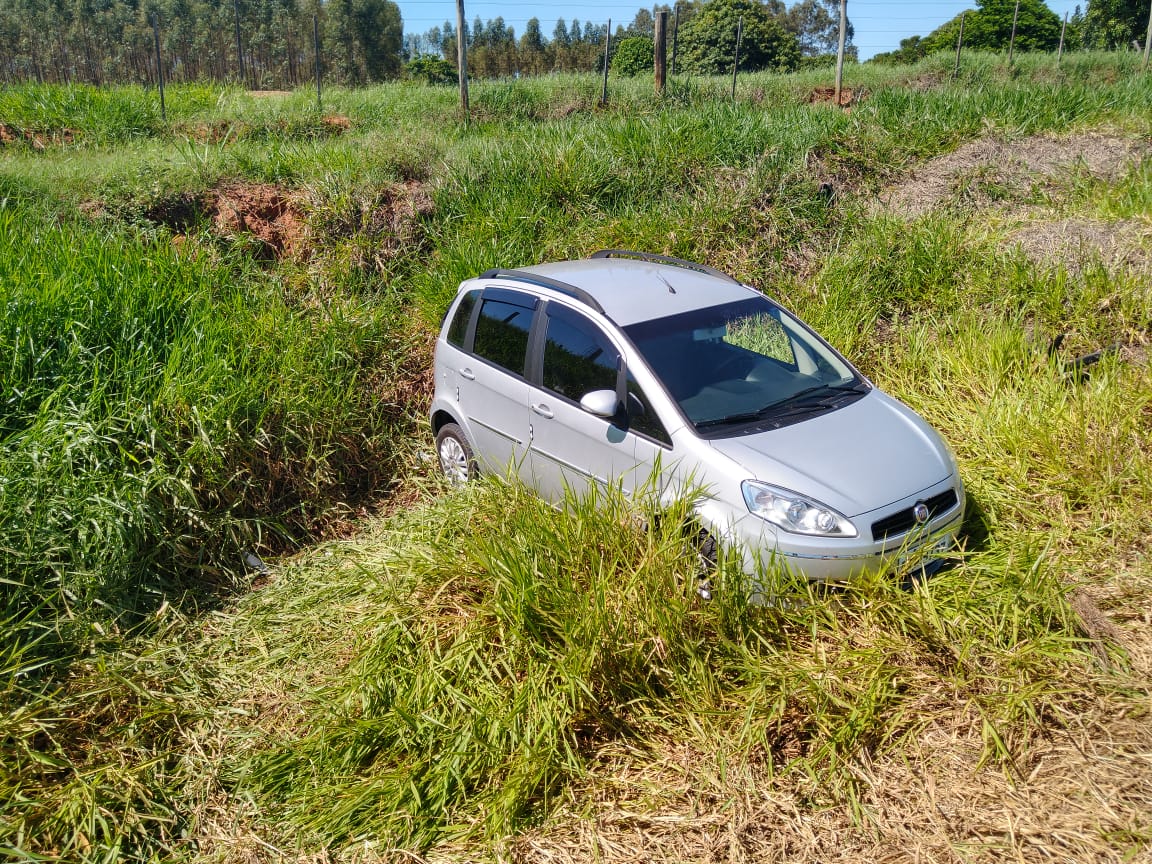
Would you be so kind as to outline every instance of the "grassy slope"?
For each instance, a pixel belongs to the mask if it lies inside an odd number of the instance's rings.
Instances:
[[[1,837],[21,849],[63,855],[257,857],[369,839],[380,856],[393,846],[474,856],[493,850],[599,857],[828,856],[822,827],[861,857],[879,857],[886,843],[934,857],[1038,857],[1047,848],[1078,859],[1148,854],[1152,821],[1146,765],[1149,655],[1133,614],[1152,595],[1142,532],[1151,504],[1148,365],[1110,361],[1084,386],[1071,386],[1043,349],[1059,331],[1084,350],[1114,339],[1146,342],[1152,310],[1146,279],[1100,265],[1080,273],[1030,263],[1004,243],[1011,220],[965,203],[912,223],[869,211],[864,200],[915,162],[991,129],[1013,141],[1040,132],[1107,126],[1147,141],[1152,82],[1130,76],[1117,58],[1073,59],[1062,74],[1029,57],[1017,77],[978,57],[955,88],[931,62],[909,74],[924,90],[893,86],[900,71],[860,69],[871,95],[850,114],[798,104],[815,78],[753,78],[737,106],[711,98],[720,83],[696,82],[655,108],[639,83],[600,113],[593,79],[477,87],[478,123],[466,131],[452,120],[451,93],[403,88],[331,93],[329,109],[351,117],[352,132],[336,137],[312,113],[305,93],[280,101],[189,89],[168,102],[180,134],[166,136],[147,112],[131,121],[70,91],[6,91],[4,116],[77,130],[69,151],[8,150],[0,166],[6,193],[27,200],[18,227],[97,198],[114,224],[133,222],[114,267],[171,266],[194,286],[222,265],[183,264],[155,242],[168,236],[152,219],[177,199],[227,178],[279,183],[306,197],[321,252],[239,277],[250,293],[307,300],[267,319],[265,332],[314,327],[316,308],[415,302],[431,323],[459,279],[483,269],[622,245],[697,257],[769,285],[885,387],[927,415],[955,446],[974,501],[970,549],[956,569],[911,595],[879,584],[791,608],[747,610],[737,583],[700,608],[676,586],[686,566],[673,536],[638,534],[620,506],[561,515],[498,485],[443,498],[381,523],[355,542],[322,548],[222,614],[190,622],[156,604],[132,650],[74,662],[64,690],[45,702],[29,697],[11,657]],[[1075,176],[1027,191],[1034,217],[1148,218],[1148,170],[1107,181]],[[385,237],[364,208],[401,180],[427,183],[435,204],[417,244],[374,256]],[[390,325],[353,314],[343,339],[359,345]],[[319,376],[336,392],[384,352]],[[268,358],[266,369],[307,368],[318,351],[304,340],[295,358]],[[191,234],[212,255],[241,255],[200,224]],[[168,385],[194,405],[205,398],[182,372]],[[309,395],[293,397],[303,413],[287,430],[306,428],[317,411]],[[100,242],[108,228],[74,224],[76,243]],[[827,177],[842,191],[830,208],[814,192]],[[1085,635],[1110,637],[1129,652],[1106,655]],[[73,502],[101,501],[84,472]],[[1100,759],[1075,758],[1089,727]],[[191,139],[229,122],[232,130],[214,144]],[[177,401],[158,388],[141,401],[162,407]],[[1112,801],[1106,810],[1090,803],[1092,788]]]

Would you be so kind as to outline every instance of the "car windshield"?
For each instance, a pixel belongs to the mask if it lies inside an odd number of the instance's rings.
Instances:
[[[862,397],[870,388],[844,360],[797,320],[766,298],[757,297],[634,324],[624,329],[698,432],[712,438],[766,427],[777,428],[838,408]]]

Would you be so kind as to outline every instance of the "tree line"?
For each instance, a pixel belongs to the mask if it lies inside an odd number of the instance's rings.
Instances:
[[[1083,11],[1079,5],[1068,18],[1067,25],[1041,0],[1020,0],[1016,29],[1015,48],[1024,51],[1056,51],[1063,31],[1065,50],[1115,50],[1141,46],[1144,40],[1150,9],[1150,0],[1092,0]],[[959,14],[925,36],[915,35],[902,40],[898,50],[876,55],[872,60],[882,63],[913,63],[934,52],[956,50],[963,21],[963,47],[995,51],[1007,49],[1012,36],[1013,20],[1016,15],[1016,0],[978,0],[975,8]]]
[[[390,0],[0,0],[0,75],[6,81],[114,83],[153,83],[157,74],[152,16],[156,16],[166,81],[239,81],[253,88],[290,87],[310,79],[315,72],[314,19],[323,38],[322,60],[325,79],[355,85],[397,76],[402,68],[402,24],[399,7]]]
[[[251,88],[293,87],[314,78],[317,59],[312,29],[319,31],[323,77],[332,83],[361,84],[407,74],[436,82],[455,78],[457,34],[451,21],[422,33],[405,34],[399,8],[392,0],[0,0],[0,78],[8,82],[155,83],[159,70],[168,81],[238,81]],[[803,61],[836,50],[838,0],[799,0],[789,7],[781,0],[683,0],[638,10],[630,23],[617,25],[611,39],[614,56],[622,46],[632,61],[613,65],[624,74],[650,67],[655,15],[667,10],[677,29],[679,71],[714,72],[730,67],[737,19],[744,18],[741,69],[793,69]],[[608,32],[607,23],[560,18],[550,34],[543,33],[538,17],[530,20],[520,35],[500,17],[484,22],[478,17],[464,27],[470,74],[477,77],[501,77],[599,69]],[[153,19],[159,35],[162,70],[157,69]]]

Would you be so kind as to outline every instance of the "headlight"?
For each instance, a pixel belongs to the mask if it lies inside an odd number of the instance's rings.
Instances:
[[[807,535],[838,537],[854,537],[858,534],[851,522],[842,515],[818,502],[809,500],[787,490],[747,479],[742,484],[743,495],[750,512],[789,532]]]

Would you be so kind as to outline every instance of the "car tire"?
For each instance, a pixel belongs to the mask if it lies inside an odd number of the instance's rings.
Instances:
[[[718,545],[712,534],[703,528],[697,528],[695,535],[691,541],[692,549],[696,558],[695,581],[695,589],[697,594],[702,600],[707,601],[711,599],[713,590],[712,579],[716,574],[718,562]]]
[[[436,434],[436,445],[438,459],[442,473],[451,485],[460,487],[477,476],[477,468],[473,450],[461,428],[456,423],[446,423]]]

